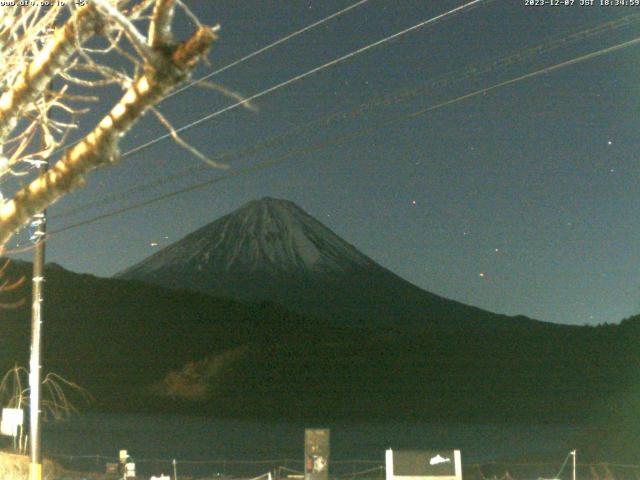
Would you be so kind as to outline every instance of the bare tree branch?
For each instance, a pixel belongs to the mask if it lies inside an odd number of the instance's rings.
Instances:
[[[175,0],[157,0],[154,7],[151,23],[149,29],[149,35],[148,42],[151,47],[156,49],[162,45],[172,44],[173,40],[170,28],[175,8]]]
[[[168,131],[174,141],[180,146],[196,157],[204,162],[208,165],[215,168],[228,169],[229,165],[218,162],[208,157],[181,138],[176,130],[161,112],[154,107],[150,108],[160,122]]]
[[[218,37],[210,27],[201,27],[185,42],[159,56],[158,65],[147,69],[144,74],[137,78],[121,99],[92,131],[82,141],[66,151],[61,159],[47,172],[16,193],[14,198],[0,206],[0,245],[4,244],[19,227],[28,222],[31,216],[42,210],[75,187],[83,183],[86,175],[95,168],[117,162],[119,158],[118,145],[120,138],[131,128],[147,109],[156,103],[180,82],[186,78],[201,56],[207,52],[213,42]]]
[[[151,48],[147,45],[145,37],[141,34],[129,19],[118,10],[118,8],[111,4],[109,0],[93,0],[98,9],[101,13],[105,14],[119,24],[127,37],[138,53],[151,65],[155,65],[157,61],[157,56]]]
[[[52,78],[59,73],[76,50],[76,40],[85,41],[94,33],[99,22],[99,18],[93,5],[90,3],[85,6],[77,9],[69,20],[61,27],[55,31],[52,38],[36,57],[23,71],[12,86],[0,98],[0,143],[4,141],[16,125],[24,109],[31,104],[44,92]]]
[[[80,7],[71,2],[43,8],[36,3],[17,9],[0,9],[0,96],[0,181],[7,174],[33,177],[34,167],[58,152],[69,133],[76,129],[88,110],[86,103],[101,97],[101,90],[115,84],[124,90],[123,96],[84,138],[67,149],[49,171],[38,176],[7,200],[0,191],[0,251],[12,234],[49,205],[82,183],[91,170],[119,161],[119,141],[144,114],[188,76],[198,60],[202,58],[216,38],[216,29],[203,26],[180,0],[93,0]],[[192,37],[180,44],[174,40],[171,27],[176,8],[181,8],[197,27]],[[168,120],[160,115],[160,121],[168,128],[176,142],[213,166],[220,167],[179,137]],[[218,85],[207,85],[235,99],[238,94]],[[138,29],[146,21],[148,25],[146,33]],[[125,37],[132,46],[122,44]]]

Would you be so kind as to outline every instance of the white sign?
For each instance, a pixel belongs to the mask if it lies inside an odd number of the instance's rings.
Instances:
[[[23,410],[21,409],[3,408],[2,413],[2,419],[0,423],[0,434],[16,437],[18,434],[18,426],[21,426],[23,423]]]
[[[462,471],[461,454],[460,450],[422,451],[417,450],[413,451],[396,451],[389,449],[386,452],[386,480],[462,480]]]
[[[125,466],[125,473],[124,477],[127,478],[134,478],[136,477],[135,468],[135,463],[126,463]]]
[[[153,476],[149,478],[151,479],[149,480],[171,480],[169,476],[162,475],[158,477]]]

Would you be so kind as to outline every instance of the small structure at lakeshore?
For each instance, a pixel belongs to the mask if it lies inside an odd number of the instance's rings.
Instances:
[[[385,456],[386,474],[386,480],[462,480],[462,466],[460,450],[396,450],[388,449]]]

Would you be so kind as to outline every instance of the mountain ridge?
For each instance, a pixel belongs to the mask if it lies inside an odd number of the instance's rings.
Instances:
[[[131,267],[117,274],[115,278],[134,279],[171,288],[185,288],[246,301],[273,301],[301,314],[308,314],[356,325],[404,326],[436,325],[463,328],[491,318],[510,319],[530,325],[538,321],[521,316],[511,317],[496,314],[423,290],[377,263],[292,202],[268,197],[250,202],[197,230]]]
[[[540,322],[522,328],[523,322],[504,321],[504,328],[493,328],[493,323],[479,322],[475,327],[455,332],[432,328],[403,329],[357,328],[299,315],[271,303],[245,304],[192,291],[165,288],[137,281],[102,278],[70,272],[61,267],[47,266],[44,308],[43,372],[53,371],[88,389],[97,402],[89,407],[93,411],[183,414],[257,420],[327,422],[358,419],[370,422],[410,421],[507,423],[576,422],[596,421],[621,446],[619,459],[634,454],[620,438],[620,426],[633,424],[638,407],[638,373],[631,359],[639,358],[640,315],[615,325],[589,326],[561,326]],[[30,303],[26,300],[21,307],[4,310],[0,330],[4,345],[0,352],[0,371],[28,361]],[[15,261],[5,273],[8,278],[29,277],[32,265]],[[30,298],[31,282],[25,282],[18,290],[5,293],[4,302]],[[585,438],[584,448],[594,446],[591,438]],[[597,442],[598,455],[604,444]]]
[[[374,261],[340,238],[333,232],[292,202],[268,197],[252,201],[233,212],[192,232],[179,241],[158,252],[139,263],[115,275],[125,278],[141,272],[150,272],[168,265],[190,263],[195,260],[199,260],[198,266],[202,267],[204,263],[211,264],[216,268],[228,271],[238,267],[256,271],[275,270],[290,274],[311,269],[329,270],[348,267],[374,265]]]

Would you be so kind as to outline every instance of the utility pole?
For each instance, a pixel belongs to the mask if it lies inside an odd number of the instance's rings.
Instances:
[[[30,480],[42,480],[42,467],[40,437],[41,375],[41,359],[42,349],[41,338],[44,271],[45,244],[44,237],[46,233],[46,210],[34,217],[34,221],[36,229],[34,233],[36,245],[34,250],[33,263],[32,292],[32,331],[29,379],[30,393]],[[41,167],[41,172],[46,170],[46,165]]]
[[[45,246],[46,224],[46,210],[34,216],[31,224],[35,229],[32,238],[35,244],[33,259],[32,294],[32,330],[29,378],[30,394],[30,459],[29,480],[42,480],[41,436],[40,425],[41,391],[41,364],[42,346],[41,342],[42,310],[44,283]],[[48,171],[48,163],[44,160],[39,166],[39,174],[42,175]]]
[[[572,474],[572,480],[576,480],[576,451],[575,449],[571,452],[572,454],[572,467],[573,465]]]

